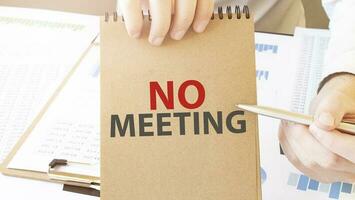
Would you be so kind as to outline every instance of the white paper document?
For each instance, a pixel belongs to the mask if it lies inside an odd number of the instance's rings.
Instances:
[[[310,104],[312,99],[316,96],[318,87],[321,80],[325,65],[324,64],[324,60],[330,37],[330,32],[327,30],[313,29],[297,28],[295,32],[294,41],[295,39],[295,47],[297,50],[295,55],[297,59],[295,76],[294,83],[292,90],[292,98],[290,108],[291,106],[292,111],[308,114]]]
[[[312,99],[316,94],[318,86],[324,71],[326,70],[324,64],[324,58],[330,36],[329,31],[312,29],[297,28],[293,37],[269,34],[256,34],[256,53],[258,96],[258,104],[267,106],[276,107],[303,113],[308,113],[309,105]],[[259,127],[261,159],[262,195],[264,200],[284,199],[293,200],[313,200],[317,199],[328,200],[355,200],[355,184],[338,182],[329,184],[321,183],[308,177],[295,168],[287,159],[286,157],[280,154],[279,142],[277,136],[279,120],[263,117],[259,117]]]
[[[0,105],[0,164],[17,141],[31,123],[52,94],[63,80],[98,33],[99,21],[97,17],[40,10],[4,7],[0,7]]]
[[[48,169],[48,164],[54,159],[65,159],[69,161],[84,163],[91,166],[90,168],[84,167],[82,171],[75,169],[75,173],[90,175],[95,176],[99,176],[100,137],[99,130],[99,123],[100,119],[99,108],[99,76],[98,72],[99,54],[99,47],[93,47],[57,97],[49,107],[46,112],[17,153],[7,168],[19,169],[23,169],[41,172],[46,172]]]
[[[269,106],[283,108],[287,107],[287,103],[285,103],[285,98],[288,98],[288,94],[279,89],[280,87],[291,87],[292,84],[289,80],[290,69],[294,68],[293,63],[293,58],[288,55],[293,54],[294,48],[294,41],[292,36],[285,36],[273,34],[256,33],[255,38],[256,42],[255,46],[256,50],[256,64],[257,72],[256,76],[257,80],[257,91],[258,105]],[[279,175],[281,158],[278,140],[278,133],[279,121],[268,117],[259,116],[259,126],[260,149],[262,188],[262,196],[264,200],[269,200],[280,199],[281,192],[275,192],[275,188],[281,188],[281,183]]]
[[[294,75],[293,86],[290,88],[284,88],[279,85],[279,90],[289,90],[291,94],[291,99],[289,99],[289,110],[291,110],[302,113],[308,113],[311,100],[316,96],[319,83],[325,70],[324,61],[325,54],[327,49],[330,36],[329,31],[324,30],[297,28],[294,36],[296,52],[295,56],[297,61],[296,71]],[[297,200],[301,199],[306,200],[322,199],[327,200],[355,200],[355,184],[339,182],[329,184],[325,184],[310,178],[300,172],[284,157],[281,162],[281,169],[279,174],[281,182],[281,186],[280,190],[282,199]]]

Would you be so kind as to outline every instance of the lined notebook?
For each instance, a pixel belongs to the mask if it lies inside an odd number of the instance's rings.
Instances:
[[[179,199],[230,200],[238,199],[253,200],[260,199],[259,162],[259,153],[256,116],[238,109],[234,106],[239,103],[256,104],[255,58],[254,51],[254,26],[252,17],[249,13],[247,7],[219,9],[219,13],[215,14],[204,34],[189,32],[183,40],[178,42],[167,39],[161,48],[152,46],[146,40],[150,26],[149,17],[145,17],[145,27],[142,39],[130,39],[121,18],[116,14],[104,16],[101,23],[101,199],[106,200],[120,199],[125,200],[154,199],[158,200]]]

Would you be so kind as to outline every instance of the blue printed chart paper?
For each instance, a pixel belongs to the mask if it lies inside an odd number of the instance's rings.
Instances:
[[[307,113],[310,102],[316,94],[318,84],[321,79],[324,69],[323,61],[329,40],[329,32],[325,30],[320,30],[297,28],[294,37],[271,34],[256,33],[256,42],[255,46],[257,70],[256,76],[258,89],[258,105],[277,107],[302,113]],[[266,200],[283,199],[294,200],[315,200],[319,199],[324,200],[346,200],[355,199],[355,185],[351,183],[336,182],[336,183],[325,184],[311,178],[303,174],[293,167],[286,157],[280,154],[280,149],[277,136],[279,120],[276,120],[264,117],[259,117],[260,146],[261,156],[261,172],[263,199]]]

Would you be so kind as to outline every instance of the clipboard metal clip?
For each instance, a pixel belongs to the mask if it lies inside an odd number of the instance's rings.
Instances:
[[[78,174],[67,172],[60,171],[59,168],[66,167],[72,165],[82,165],[86,166],[91,165],[87,163],[83,163],[68,161],[64,159],[53,159],[49,164],[48,172],[47,172],[49,179],[58,182],[68,185],[80,187],[89,188],[99,191],[100,191],[100,178],[98,177],[79,174]]]

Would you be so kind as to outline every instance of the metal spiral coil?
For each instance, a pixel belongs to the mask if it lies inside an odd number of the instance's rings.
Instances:
[[[226,9],[226,15],[228,19],[233,19],[234,14],[236,17],[236,19],[241,19],[244,15],[246,19],[250,19],[250,15],[249,8],[248,6],[243,6],[243,9],[241,10],[240,6],[235,6],[235,8],[233,12],[231,6],[227,6]],[[216,15],[215,13],[212,14],[211,19],[211,20],[215,20],[217,16],[219,20],[220,19],[223,19],[224,17],[223,7],[218,7]],[[142,10],[142,16],[143,18],[148,17],[149,22],[150,21],[152,20],[150,12],[150,10],[148,10],[148,14],[149,15],[145,16]],[[117,12],[113,12],[113,21],[116,22],[118,21],[118,16]],[[110,18],[110,15],[107,11],[105,14],[105,22],[108,22]],[[125,17],[121,16],[121,21],[124,22],[124,18]]]
[[[233,12],[231,6],[227,6],[226,9],[226,14],[228,19],[233,19],[233,17],[234,13],[237,19],[241,19],[243,15],[244,15],[246,19],[250,19],[250,15],[249,8],[248,6],[243,6],[243,10],[241,10],[240,6],[235,6],[235,8]],[[216,15],[215,13],[213,13],[211,18],[212,20],[216,19],[216,17],[217,15],[219,19],[223,19],[224,17],[223,7],[218,7]]]

